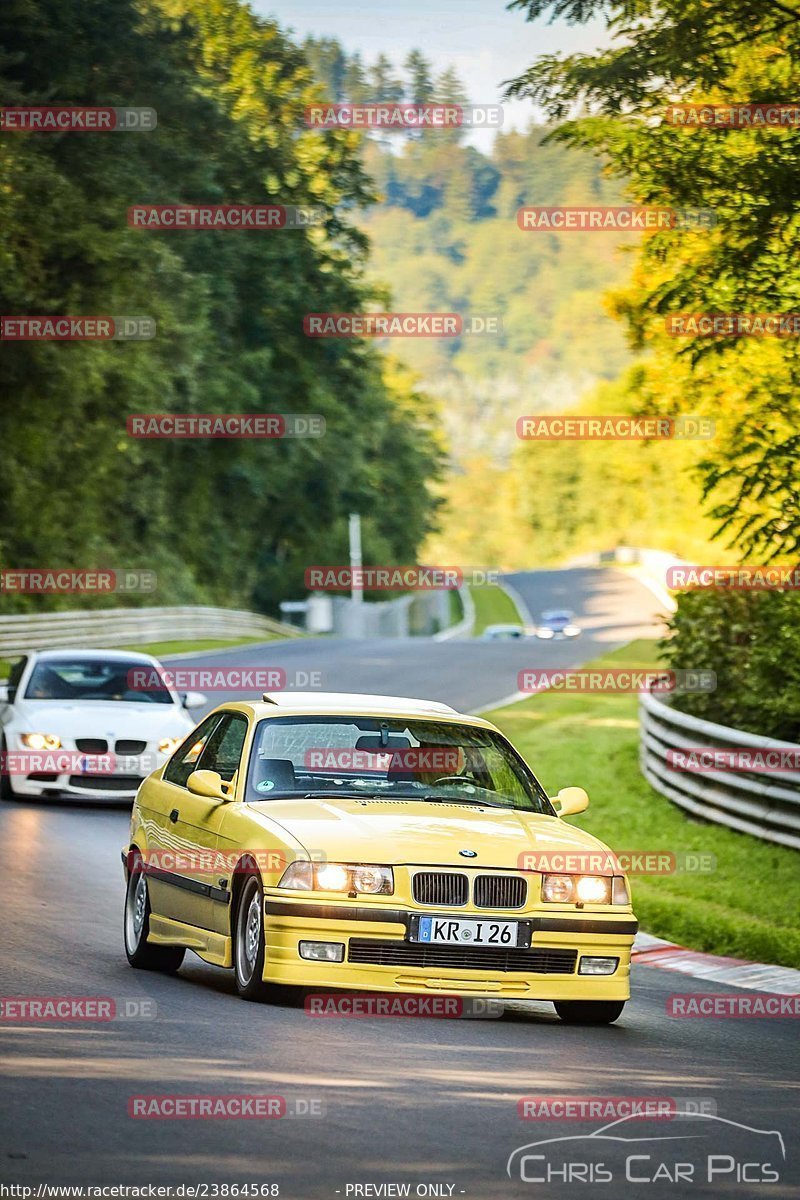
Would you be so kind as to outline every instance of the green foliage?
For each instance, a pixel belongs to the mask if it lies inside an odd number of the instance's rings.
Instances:
[[[720,534],[742,554],[769,558],[800,551],[800,516],[796,429],[800,415],[800,355],[795,337],[759,344],[748,338],[670,339],[664,334],[664,317],[679,312],[779,313],[796,311],[800,294],[800,221],[796,183],[800,169],[800,130],[796,127],[756,129],[682,129],[664,120],[669,103],[793,103],[800,84],[800,25],[793,5],[752,0],[540,0],[516,0],[532,19],[547,12],[580,22],[599,12],[606,14],[613,36],[612,47],[595,54],[540,58],[510,89],[512,94],[532,97],[557,121],[576,109],[587,114],[560,126],[555,136],[566,145],[588,148],[604,156],[636,202],[666,207],[712,209],[717,223],[710,232],[662,231],[644,240],[633,282],[617,299],[617,312],[626,318],[635,345],[652,347],[657,371],[677,381],[665,394],[676,408],[724,417],[727,429],[700,468]]]
[[[713,670],[718,678],[715,692],[686,694],[676,698],[676,705],[684,711],[708,720],[785,741],[800,743],[800,596],[796,591],[744,591],[717,589],[681,593],[677,608],[670,621],[671,636],[663,643],[665,659],[671,667]]]
[[[522,618],[512,597],[503,587],[493,584],[470,585],[470,592],[474,605],[475,615],[472,636],[477,637],[491,624],[522,624]]]
[[[5,103],[148,105],[158,110],[158,129],[150,133],[5,135],[0,144],[0,248],[2,313],[32,314],[141,314],[156,318],[158,337],[141,343],[16,343],[3,346],[1,427],[4,479],[0,508],[0,559],[10,566],[133,566],[157,570],[160,589],[144,603],[210,602],[275,610],[279,598],[302,591],[307,563],[343,560],[348,511],[366,512],[364,559],[412,561],[436,514],[427,489],[440,463],[428,403],[403,375],[362,344],[306,339],[301,320],[307,311],[359,311],[372,295],[364,276],[366,241],[351,217],[372,195],[353,132],[305,130],[302,111],[321,95],[305,57],[276,27],[234,0],[62,0],[8,0],[0,13],[1,74]],[[277,203],[319,206],[326,217],[321,228],[273,233],[153,233],[127,228],[129,204],[199,201]],[[174,412],[319,413],[328,421],[325,438],[278,441],[132,441],[124,431],[131,412]],[[334,45],[325,45],[331,71],[343,70]]]

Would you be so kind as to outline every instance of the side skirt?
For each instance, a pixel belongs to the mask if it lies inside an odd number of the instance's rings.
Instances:
[[[232,945],[232,938],[151,913],[148,942],[155,945],[166,945],[183,946],[197,953],[199,957],[210,964],[229,968],[233,966]]]

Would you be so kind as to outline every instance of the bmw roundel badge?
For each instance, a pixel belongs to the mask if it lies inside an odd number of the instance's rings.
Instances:
[[[460,856],[467,858],[473,858],[477,857],[477,852],[473,850],[467,849],[463,849],[459,851]]]

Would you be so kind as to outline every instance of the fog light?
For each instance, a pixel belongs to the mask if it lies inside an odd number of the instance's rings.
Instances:
[[[608,975],[613,974],[616,970],[619,962],[619,958],[606,957],[582,956],[580,962],[578,974],[591,975]]]
[[[344,944],[323,942],[301,942],[299,944],[299,953],[301,958],[309,960],[333,962],[343,962],[344,950]]]

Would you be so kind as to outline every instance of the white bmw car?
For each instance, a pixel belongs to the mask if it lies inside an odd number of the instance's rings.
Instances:
[[[141,781],[166,760],[197,723],[186,710],[204,705],[207,697],[197,692],[180,695],[163,685],[158,660],[146,654],[106,650],[55,650],[32,652],[14,664],[7,682],[0,685],[0,787],[4,799],[55,798],[133,800]]]

